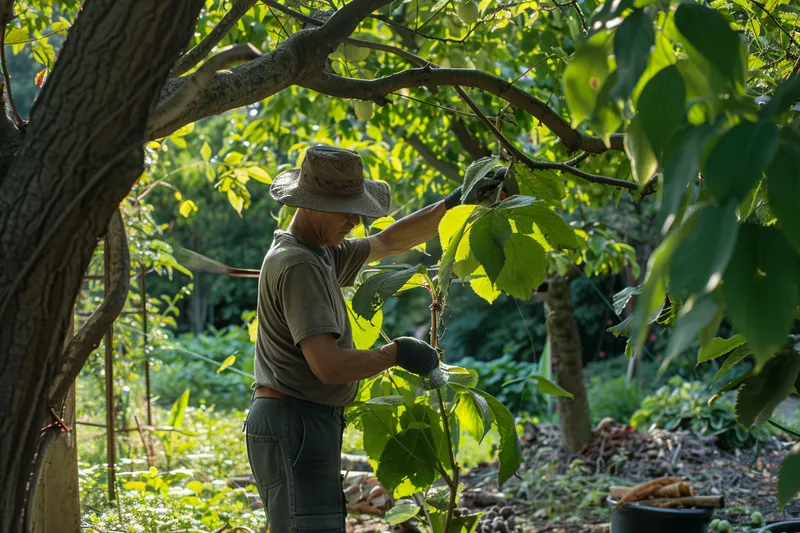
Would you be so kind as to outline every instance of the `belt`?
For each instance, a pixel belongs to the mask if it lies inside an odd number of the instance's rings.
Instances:
[[[284,398],[285,394],[271,388],[263,386],[260,386],[255,389],[254,398],[269,398],[280,399]]]

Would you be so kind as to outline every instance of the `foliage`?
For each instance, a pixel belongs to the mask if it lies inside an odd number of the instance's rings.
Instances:
[[[639,410],[646,395],[637,380],[629,384],[625,376],[619,376],[608,379],[598,376],[590,379],[587,389],[587,393],[590,399],[590,410],[592,421],[595,425],[606,417],[610,417],[620,422],[627,423],[638,409]]]
[[[772,434],[764,424],[748,429],[738,424],[734,403],[729,396],[724,396],[709,404],[709,394],[701,383],[685,382],[676,376],[668,381],[668,386],[661,387],[656,393],[644,399],[640,409],[631,417],[631,423],[636,429],[645,430],[651,427],[673,430],[680,428],[690,429],[704,435],[717,435],[720,445],[729,449],[754,447],[758,441],[767,440]]]

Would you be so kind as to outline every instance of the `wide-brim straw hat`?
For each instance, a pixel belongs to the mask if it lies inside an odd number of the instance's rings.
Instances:
[[[273,199],[290,206],[318,211],[360,215],[372,218],[378,218],[388,215],[391,197],[389,187],[386,183],[365,179],[362,158],[354,151],[326,145],[318,145],[308,149],[299,168],[286,171],[278,175],[273,181],[270,187],[270,194]]]

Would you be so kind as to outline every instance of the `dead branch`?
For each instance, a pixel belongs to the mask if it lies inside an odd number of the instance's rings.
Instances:
[[[200,43],[179,58],[172,70],[171,75],[176,76],[182,75],[196,65],[205,58],[239,20],[258,0],[235,0],[232,8],[219,22]]]
[[[130,283],[129,272],[129,248],[124,224],[119,210],[112,214],[105,240],[105,246],[108,246],[110,273],[110,287],[104,300],[75,335],[64,352],[60,371],[50,387],[48,394],[50,404],[60,406],[91,352],[96,348],[108,328],[119,314],[127,298]]]

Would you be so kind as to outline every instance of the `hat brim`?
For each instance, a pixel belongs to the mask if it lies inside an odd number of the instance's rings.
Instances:
[[[275,177],[269,189],[271,197],[281,203],[294,207],[326,212],[361,215],[372,218],[379,218],[387,215],[389,211],[391,198],[388,183],[364,179],[365,191],[357,196],[347,197],[338,197],[322,195],[308,190],[299,185],[300,169],[293,169],[282,173]]]

